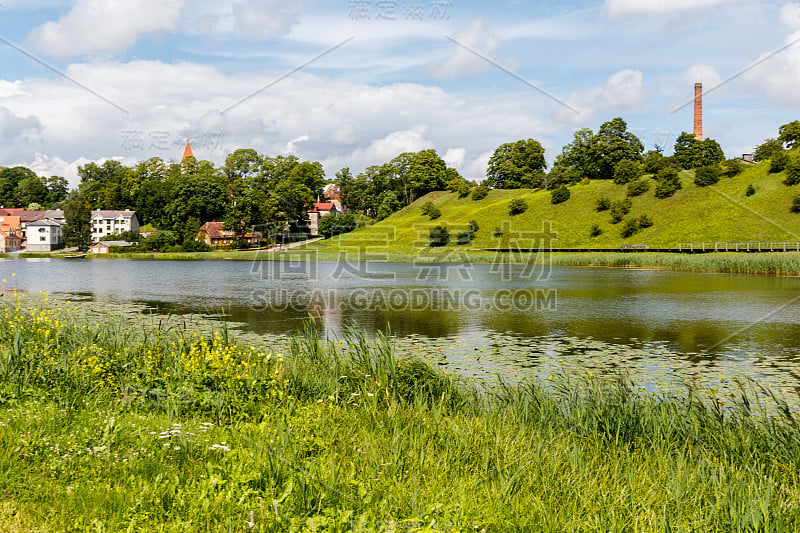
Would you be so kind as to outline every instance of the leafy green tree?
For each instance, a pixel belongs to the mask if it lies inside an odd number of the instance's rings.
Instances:
[[[720,168],[716,165],[708,165],[697,168],[695,171],[694,183],[698,186],[702,187],[712,185],[718,183],[720,175]]]
[[[393,213],[399,209],[401,205],[397,192],[389,190],[381,194],[376,219],[381,220],[389,217]]]
[[[447,245],[450,241],[450,235],[449,231],[446,226],[442,224],[429,230],[429,239],[431,247],[442,247]]]
[[[181,240],[179,235],[174,232],[166,230],[158,230],[142,241],[141,245],[144,250],[155,250],[161,252],[166,251],[167,248],[177,245]]]
[[[790,161],[787,153],[782,150],[782,151],[774,153],[770,161],[770,166],[768,170],[769,173],[779,173],[785,170]]]
[[[418,152],[412,156],[408,169],[408,178],[409,189],[411,193],[410,200],[412,202],[430,192],[446,190],[448,175],[446,164],[439,156],[435,150],[430,149]]]
[[[590,236],[592,237],[596,237],[602,234],[602,232],[603,232],[598,223],[594,223],[591,228],[590,231]]]
[[[43,179],[38,177],[26,177],[19,182],[14,190],[15,204],[21,206],[26,206],[33,203],[42,204],[47,202],[47,195],[48,193],[46,185]]]
[[[800,213],[800,195],[798,195],[798,196],[794,198],[790,211],[794,213]]]
[[[616,166],[622,161],[641,161],[644,148],[640,140],[632,133],[627,130],[627,124],[623,119],[618,117],[603,124],[595,135],[593,135],[589,149],[588,174],[589,179],[613,179]]]
[[[489,191],[489,187],[484,185],[477,186],[472,191],[470,196],[473,201],[479,201],[483,199],[487,196]]]
[[[627,196],[632,197],[640,196],[650,190],[650,184],[648,180],[643,178],[640,178],[636,180],[629,183],[627,189]]]
[[[614,167],[614,183],[619,184],[626,184],[639,178],[642,174],[642,167],[639,162],[631,160],[622,160]]]
[[[459,196],[459,198],[464,198],[470,195],[472,187],[469,181],[468,181],[459,175],[451,177],[447,184],[447,190],[457,193]],[[448,169],[449,171],[453,169]]]
[[[572,142],[563,147],[561,154],[557,156],[553,166],[553,170],[548,177],[548,187],[554,188],[562,184],[570,185],[580,181],[585,177],[590,177],[591,155],[591,151],[593,134],[592,130],[588,128],[584,128],[574,133]],[[551,184],[555,181],[555,185]]]
[[[524,200],[520,198],[516,198],[509,203],[509,214],[513,216],[514,215],[520,214],[524,212],[528,209],[528,204]]]
[[[544,155],[545,151],[539,142],[533,139],[528,139],[504,144],[497,148],[490,159],[487,172],[487,176],[490,186],[497,189],[539,188],[544,185],[544,171],[546,164]]]
[[[779,129],[779,141],[788,148],[794,148],[800,146],[800,121],[794,121],[783,125]]]
[[[785,150],[782,142],[776,139],[768,139],[756,148],[754,154],[754,161],[759,162],[768,160],[774,157],[774,155]]]
[[[429,216],[431,220],[438,219],[441,215],[441,211],[432,201],[428,201],[423,205],[421,210],[424,215]]]
[[[666,167],[659,171],[656,177],[657,183],[654,194],[657,199],[664,199],[672,196],[682,187],[677,170],[671,167]]]
[[[644,172],[648,174],[655,174],[664,167],[669,165],[669,159],[664,157],[661,152],[651,150],[644,154],[642,163]]]
[[[734,177],[740,174],[744,171],[744,163],[740,159],[736,158],[732,158],[725,161],[722,165],[722,173],[725,177],[730,178]]]
[[[619,223],[630,211],[632,207],[632,201],[628,198],[626,198],[612,203],[610,208],[611,220],[613,224]]]
[[[756,190],[752,184],[750,184],[745,191],[745,196],[748,197],[753,196],[756,192]]]
[[[52,209],[59,203],[63,201],[67,198],[69,190],[67,181],[65,178],[58,176],[51,176],[51,178],[45,180],[46,182],[47,193],[45,203],[48,207]]]
[[[85,248],[91,244],[91,208],[87,198],[81,191],[73,191],[69,196],[64,206],[65,224],[62,229],[62,234],[65,244],[72,247]]]
[[[570,198],[571,194],[569,190],[565,185],[561,185],[559,188],[552,190],[551,195],[551,204],[556,205],[565,202]]]
[[[794,185],[800,183],[800,157],[797,156],[790,158],[785,168],[787,176],[783,183],[789,186]]]
[[[353,231],[358,227],[358,222],[353,213],[347,213],[336,216],[325,216],[320,219],[318,227],[319,234],[328,238]]]
[[[8,207],[12,207],[16,200],[16,187],[22,182],[27,179],[37,179],[36,173],[25,167],[17,166],[0,170],[0,206]]]
[[[596,208],[595,208],[597,212],[601,212],[606,211],[610,209],[612,205],[612,203],[610,199],[606,197],[600,197],[596,203]]]
[[[177,228],[191,218],[198,220],[204,223],[213,220],[220,220],[224,217],[226,208],[226,196],[225,191],[220,184],[207,178],[203,178],[196,175],[187,175],[174,189],[171,195],[172,199],[166,207],[165,217],[169,222],[169,227]],[[181,231],[185,238],[193,235]]]
[[[724,153],[718,143],[712,139],[698,140],[691,134],[683,132],[676,141],[674,148],[674,153],[673,158],[682,169],[691,169],[720,163],[725,160]]]

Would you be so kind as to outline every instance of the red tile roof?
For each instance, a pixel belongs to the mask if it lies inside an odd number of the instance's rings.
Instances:
[[[309,213],[318,213],[324,211],[330,211],[335,208],[333,203],[316,202],[311,210],[309,210]]]

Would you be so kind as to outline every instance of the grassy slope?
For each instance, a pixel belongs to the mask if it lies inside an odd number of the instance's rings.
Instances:
[[[633,207],[626,219],[646,214],[654,221],[653,226],[627,239],[620,237],[621,224],[612,225],[609,212],[595,212],[597,198],[623,199],[626,192],[625,186],[599,181],[573,186],[569,201],[555,206],[550,203],[550,193],[546,191],[514,190],[492,190],[484,200],[459,199],[454,193],[432,193],[378,224],[317,246],[319,250],[334,252],[344,249],[358,248],[360,243],[380,241],[386,242],[386,231],[397,233],[386,248],[390,251],[412,253],[425,247],[429,228],[444,222],[451,231],[451,236],[465,228],[471,219],[477,221],[480,228],[472,245],[459,247],[453,242],[447,247],[451,250],[469,248],[496,247],[504,242],[493,234],[507,223],[512,232],[541,230],[544,221],[550,221],[559,238],[552,244],[556,247],[618,247],[624,243],[647,244],[653,247],[675,247],[679,242],[800,240],[800,216],[789,211],[792,200],[799,190],[782,184],[785,174],[767,174],[767,163],[750,167],[742,174],[733,178],[723,178],[715,187],[695,187],[692,172],[681,173],[683,189],[669,199],[659,200],[654,197],[655,182],[650,178],[651,190],[633,200]],[[508,203],[515,198],[523,198],[530,207],[525,213],[513,217],[508,215]],[[421,206],[428,201],[434,201],[442,213],[442,218],[432,221],[421,213]],[[598,224],[603,231],[600,236],[592,238],[590,232],[593,224]],[[750,183],[756,187],[756,194],[748,198],[744,192]],[[521,239],[522,246],[531,240]]]

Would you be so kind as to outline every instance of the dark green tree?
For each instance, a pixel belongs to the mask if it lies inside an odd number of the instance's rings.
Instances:
[[[86,248],[91,244],[91,207],[85,195],[79,191],[73,191],[69,196],[64,206],[65,225],[63,226],[62,233],[65,244],[72,247]]]
[[[509,203],[509,214],[513,216],[514,215],[520,214],[524,212],[528,209],[528,204],[524,200],[520,198],[516,198]]]
[[[642,166],[639,162],[631,160],[625,160],[618,162],[614,169],[614,183],[619,184],[626,184],[639,178],[642,174]]]
[[[14,192],[15,204],[21,207],[26,207],[31,204],[47,204],[47,198],[48,192],[44,179],[37,177],[26,177],[17,184]]]
[[[676,141],[674,148],[674,153],[673,158],[682,169],[691,169],[720,163],[725,160],[724,153],[718,143],[712,139],[698,140],[691,134],[683,132]]]
[[[793,121],[779,127],[779,141],[788,148],[794,148],[800,146],[800,121]]]
[[[657,183],[654,194],[656,198],[664,199],[672,196],[683,187],[680,181],[678,171],[671,167],[672,166],[661,169],[656,176]]]
[[[702,187],[706,186],[713,185],[719,182],[720,174],[720,168],[716,165],[707,165],[697,168],[695,171],[694,183],[698,186]]]
[[[553,189],[551,193],[551,204],[559,204],[565,202],[569,199],[571,194],[569,190],[565,185],[562,185],[556,189]]]
[[[769,160],[776,154],[784,151],[783,143],[776,139],[768,139],[756,148],[754,154],[754,161],[759,162]]]
[[[544,182],[546,163],[544,155],[545,151],[539,142],[533,139],[528,139],[504,144],[497,148],[490,159],[487,172],[487,178],[490,186],[497,189],[539,188],[544,186]]]
[[[613,179],[616,166],[622,161],[641,161],[644,148],[640,140],[632,133],[627,130],[627,123],[621,118],[615,118],[602,125],[596,134],[592,136],[591,144],[589,148],[589,158],[587,172],[589,179]]]

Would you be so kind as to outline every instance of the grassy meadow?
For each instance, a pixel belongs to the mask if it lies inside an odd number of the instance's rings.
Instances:
[[[713,399],[690,387],[678,396],[653,396],[620,377],[556,376],[547,382],[485,388],[451,378],[412,358],[397,358],[392,338],[368,339],[355,329],[340,339],[320,339],[313,327],[283,347],[267,351],[243,344],[228,330],[163,318],[99,316],[67,302],[6,292],[0,326],[0,531],[56,531],[305,531],[792,531],[800,529],[800,434],[793,410],[778,399],[779,408],[768,416],[756,405],[754,385],[745,384],[737,397]]]

